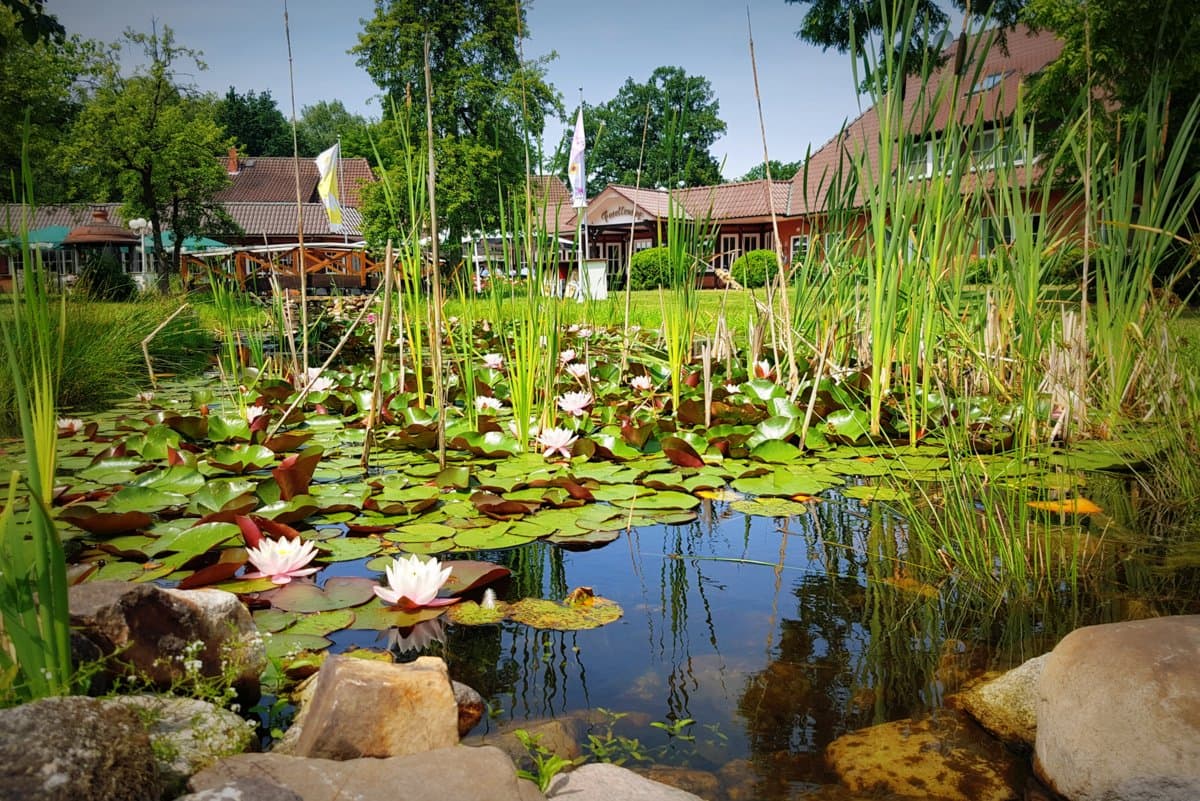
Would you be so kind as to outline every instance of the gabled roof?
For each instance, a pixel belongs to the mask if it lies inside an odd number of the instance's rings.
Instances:
[[[127,221],[122,217],[119,203],[100,203],[96,204],[40,206],[32,209],[20,203],[0,203],[0,231],[12,234],[18,233],[24,224],[31,231],[52,226],[60,226],[70,229],[89,221],[96,211],[105,211],[110,222],[122,227],[127,226]]]
[[[945,63],[931,73],[926,82],[919,76],[909,76],[906,80],[901,118],[910,133],[943,131],[955,113],[961,121],[973,121],[980,117],[985,124],[1007,120],[1015,110],[1021,82],[1027,77],[1043,69],[1059,55],[1063,44],[1048,32],[1035,33],[1020,25],[1006,34],[1006,47],[999,44],[997,30],[982,31],[974,40],[966,41],[961,78],[955,70],[961,39],[944,51]],[[879,160],[881,122],[877,108],[872,106],[814,153],[792,179],[788,215],[796,216],[825,210],[830,185],[839,171],[849,166],[848,152],[864,154],[868,164],[876,164]]]
[[[304,202],[320,202],[316,187],[320,176],[315,161],[310,158],[300,158],[297,162],[290,157],[240,157],[237,163],[238,171],[230,174],[231,184],[215,194],[214,199],[221,202],[290,202],[294,204],[296,200],[296,168],[299,167],[300,195]],[[359,186],[364,182],[373,182],[375,178],[366,159],[358,157],[340,159],[341,175],[339,181],[343,207],[359,208],[361,204]]]
[[[224,202],[223,207],[244,233],[234,239],[250,240],[254,238],[296,236],[297,230],[297,207],[296,203],[238,202]],[[324,206],[320,203],[306,203],[301,206],[306,241],[340,239],[344,236],[361,238],[362,215],[357,208],[349,207],[343,209],[344,233],[331,232]]]
[[[677,194],[693,217],[711,216],[714,222],[730,222],[753,219],[769,219],[773,210],[778,217],[787,212],[790,187],[790,180],[756,180],[682,189]]]

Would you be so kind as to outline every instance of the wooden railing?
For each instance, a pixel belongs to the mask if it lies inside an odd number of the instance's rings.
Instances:
[[[269,288],[272,275],[282,289],[297,289],[299,285],[301,251],[298,246],[270,246],[234,250],[202,255],[185,255],[181,258],[180,273],[186,288],[199,279],[210,280],[214,277],[228,281],[236,281],[241,288],[263,291]],[[320,245],[305,247],[303,253],[304,268],[309,286],[314,288],[365,289],[372,288],[382,270],[382,265],[363,250]]]

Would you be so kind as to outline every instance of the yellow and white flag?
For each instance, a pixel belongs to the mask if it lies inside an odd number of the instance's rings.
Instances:
[[[337,233],[342,232],[342,208],[339,196],[338,171],[340,159],[340,145],[336,144],[320,154],[315,160],[320,176],[317,187],[320,198],[326,209],[331,231]]]

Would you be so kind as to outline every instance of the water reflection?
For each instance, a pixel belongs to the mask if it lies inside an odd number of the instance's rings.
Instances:
[[[622,605],[624,617],[600,629],[576,632],[540,631],[512,623],[475,627],[447,626],[441,635],[397,633],[394,647],[411,659],[419,646],[445,657],[453,675],[490,699],[496,722],[575,717],[586,749],[588,733],[610,748],[635,741],[644,758],[711,771],[744,759],[754,777],[756,798],[784,798],[799,785],[829,781],[822,758],[825,747],[844,732],[935,708],[967,678],[990,666],[1012,664],[1046,650],[1071,628],[1120,616],[1105,570],[1041,599],[1001,607],[962,595],[942,568],[909,551],[903,522],[880,506],[833,500],[813,505],[806,514],[787,519],[742,516],[722,503],[704,502],[694,523],[632,530],[604,548],[575,553],[543,542],[478,556],[510,566],[514,576],[496,591],[507,602],[530,596],[562,600],[575,586],[587,586]],[[690,720],[695,740],[674,739],[649,723]],[[1187,602],[1158,600],[1159,608],[1195,607],[1194,576]],[[1145,572],[1137,562],[1120,568],[1124,579]],[[1175,578],[1166,585],[1171,593],[1183,586]]]

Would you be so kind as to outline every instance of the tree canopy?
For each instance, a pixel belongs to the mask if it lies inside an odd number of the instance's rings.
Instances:
[[[772,180],[791,180],[802,166],[803,161],[785,162],[771,159],[769,163]],[[736,181],[752,181],[766,178],[766,166],[759,162]]]
[[[385,120],[412,119],[410,132],[415,143],[425,140],[424,109],[425,105],[424,48],[428,36],[430,68],[433,76],[432,113],[436,159],[439,224],[454,233],[479,227],[490,228],[497,224],[498,195],[514,192],[524,183],[526,172],[526,143],[540,142],[546,113],[562,110],[558,95],[545,80],[545,62],[522,62],[517,44],[527,33],[522,6],[505,0],[448,0],[434,4],[417,0],[376,0],[374,16],[368,20],[352,52],[383,92]],[[405,145],[393,134],[383,132],[382,154],[403,152]],[[383,166],[395,170],[395,162]]]
[[[216,121],[224,130],[227,136],[232,137],[244,154],[251,156],[291,156],[293,152],[293,143],[291,127],[268,90],[258,93],[252,90],[240,95],[232,85],[216,106]]]
[[[369,134],[370,122],[363,116],[349,112],[340,100],[318,102],[302,108],[297,124],[301,156],[315,156],[342,138],[342,157],[363,157],[374,159]]]
[[[628,78],[612,99],[585,110],[585,131],[588,142],[586,167],[589,173],[589,194],[599,192],[611,182],[645,187],[710,185],[721,182],[720,167],[710,150],[727,125],[719,118],[719,103],[709,81],[705,77],[689,75],[680,67],[660,66],[642,84]],[[560,148],[555,168],[565,173],[567,148]],[[568,129],[565,141],[568,145],[572,128]],[[639,162],[641,166],[640,183],[638,174]]]
[[[229,225],[223,209],[211,196],[229,181],[221,159],[230,143],[216,119],[214,100],[198,95],[177,80],[176,65],[183,58],[202,66],[198,53],[176,44],[171,28],[164,26],[161,32],[145,34],[126,31],[126,45],[141,49],[146,63],[126,77],[113,58],[70,130],[63,152],[78,171],[78,179],[89,200],[121,199],[129,215],[150,219],[160,275],[164,281],[177,263],[183,238]],[[164,253],[162,233],[166,228],[174,233],[175,253]]]

